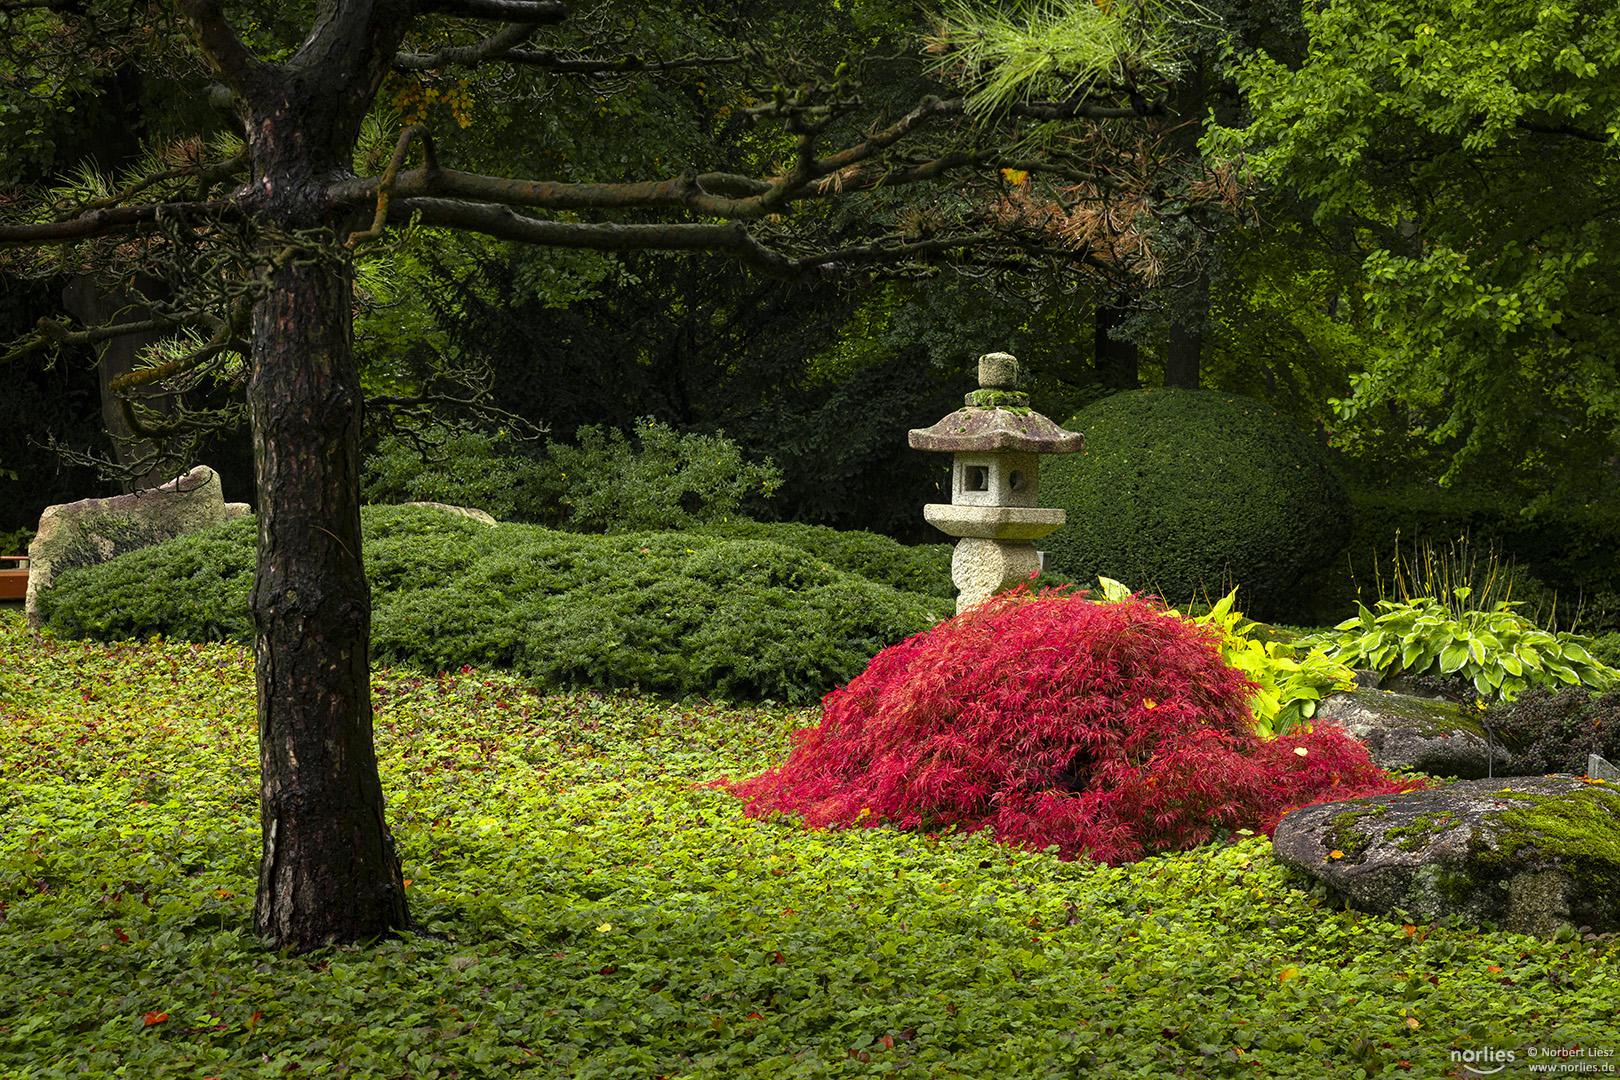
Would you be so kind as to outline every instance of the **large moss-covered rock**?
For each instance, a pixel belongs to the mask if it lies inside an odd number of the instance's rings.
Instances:
[[[1544,935],[1585,927],[1604,933],[1620,930],[1620,792],[1590,778],[1555,776],[1465,780],[1433,789],[1305,807],[1285,815],[1275,832],[1272,846],[1277,860],[1319,880],[1360,910],[1381,915],[1397,910],[1420,922],[1452,917],[1475,925],[1490,920],[1509,932]]]
[[[1498,739],[1490,738],[1477,716],[1468,716],[1455,702],[1376,689],[1359,689],[1331,694],[1320,703],[1314,717],[1314,723],[1334,722],[1366,746],[1375,763],[1386,769],[1468,779],[1522,774],[1524,770],[1516,769],[1512,752]]]
[[[1328,466],[1326,451],[1293,421],[1267,405],[1248,398],[1202,390],[1154,389],[1116,394],[1085,409],[1063,426],[1086,435],[1084,451],[1042,463],[1042,503],[1067,510],[1067,524],[1046,540],[1050,569],[1084,584],[1103,574],[1178,603],[1207,594],[1219,598],[1236,583],[1242,610],[1259,620],[1288,621],[1302,606],[1295,589],[1305,575],[1335,558],[1349,541],[1351,506],[1344,488]]]

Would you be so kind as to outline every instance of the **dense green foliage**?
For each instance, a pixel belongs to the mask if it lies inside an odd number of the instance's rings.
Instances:
[[[1359,614],[1314,640],[1328,656],[1349,666],[1375,669],[1385,675],[1450,676],[1469,682],[1480,697],[1510,700],[1528,687],[1586,686],[1605,691],[1620,682],[1620,673],[1592,656],[1593,640],[1576,634],[1546,632],[1513,610],[1512,602],[1504,601],[1487,610],[1468,609],[1460,613],[1430,596],[1405,601],[1379,600],[1376,613],[1360,605]]]
[[[111,640],[159,635],[179,640],[200,642],[230,640],[247,645],[253,638],[248,600],[255,571],[257,518],[246,516],[131,552],[99,564],[65,572],[53,578],[52,587],[38,594],[39,611],[53,631],[66,637]]]
[[[1325,454],[1292,422],[1254,400],[1211,392],[1162,389],[1112,395],[1082,411],[1064,425],[1087,436],[1082,453],[1050,458],[1042,465],[1041,502],[1067,510],[1068,523],[1041,544],[1051,552],[1052,569],[1087,581],[1103,574],[1163,596],[1172,603],[1223,595],[1238,584],[1249,615],[1266,621],[1288,621],[1300,599],[1293,590],[1304,574],[1330,560],[1343,547],[1349,532],[1349,504],[1343,488],[1326,465]]]
[[[157,643],[108,646],[35,637],[9,612],[0,616],[0,670],[15,674],[37,698],[25,708],[0,708],[0,973],[0,1074],[33,1077],[348,1075],[406,1079],[511,1076],[849,1077],[914,1071],[948,1080],[1030,1076],[1359,1077],[1443,1076],[1458,1048],[1600,1045],[1611,1036],[1616,954],[1609,941],[1551,941],[1441,925],[1417,927],[1341,909],[1286,877],[1261,838],[1113,868],[1002,847],[986,834],[934,836],[883,829],[812,832],[746,818],[738,801],[699,782],[754,772],[782,756],[790,729],[814,720],[809,712],[731,711],[585,693],[543,697],[506,673],[374,673],[379,760],[415,915],[432,934],[291,957],[266,952],[251,936],[250,912],[259,844],[252,660],[236,647]]]
[[[672,531],[586,536],[509,523],[493,528],[437,509],[369,506],[364,512],[366,567],[373,591],[372,656],[380,662],[405,663],[436,671],[477,664],[511,668],[553,685],[632,686],[676,695],[810,702],[859,673],[874,653],[949,614],[934,578],[906,557],[900,545],[883,538],[818,545],[830,554],[845,549],[892,581],[880,583],[793,544],[795,537],[817,537],[818,530],[783,530],[778,543],[772,526],[755,526],[747,537]],[[255,521],[246,517],[62,576],[41,599],[48,625],[63,636],[113,640],[159,635],[186,640],[252,640],[248,596],[253,576]],[[894,587],[913,582],[930,587],[924,593]]]
[[[11,555],[24,555],[37,532],[34,528],[23,528],[9,531],[0,531],[0,554]]]
[[[502,521],[532,522],[555,525],[561,517],[553,484],[542,486],[549,470],[539,455],[516,452],[505,437],[459,428],[448,433],[424,455],[405,439],[393,435],[380,439],[374,452],[365,457],[361,475],[361,493],[367,503],[384,504],[426,501],[477,508]]]
[[[585,426],[576,430],[577,446],[553,444],[547,450],[564,489],[559,501],[566,509],[566,526],[582,531],[611,533],[659,529],[676,529],[723,521],[738,514],[741,503],[750,495],[769,497],[781,483],[781,474],[768,459],[762,464],[746,463],[737,447],[720,432],[713,435],[681,434],[648,417],[637,421],[633,442],[619,430]]]
[[[1611,667],[1620,668],[1620,632],[1613,632],[1594,639],[1589,650],[1594,659]]]
[[[1405,564],[1407,577],[1432,553],[1446,564],[1447,587],[1405,593],[1444,596],[1456,585],[1473,587],[1477,600],[1486,581],[1495,577],[1495,599],[1513,599],[1540,624],[1599,634],[1620,630],[1620,562],[1612,554],[1620,548],[1620,507],[1612,498],[1587,505],[1554,506],[1527,513],[1524,502],[1512,493],[1471,485],[1442,488],[1430,481],[1388,487],[1351,489],[1355,525],[1347,552],[1307,580],[1319,624],[1334,623],[1358,601],[1368,605],[1379,599],[1403,599],[1397,562]]]
[[[1620,760],[1620,693],[1595,694],[1583,687],[1539,687],[1486,710],[1484,718],[1492,730],[1510,743],[1513,749],[1515,771],[1529,776],[1552,773],[1587,774],[1589,754],[1597,754],[1611,761]]]
[[[431,501],[474,506],[500,519],[542,523],[581,532],[613,533],[690,527],[727,521],[739,514],[745,498],[768,498],[781,483],[781,474],[768,459],[762,464],[746,462],[736,444],[722,435],[681,434],[649,417],[637,421],[632,438],[617,430],[585,425],[576,430],[577,444],[548,441],[542,453],[520,454],[502,437],[466,430],[453,431],[427,460],[403,438],[387,436],[365,463],[363,490],[369,502]]]
[[[1393,421],[1451,446],[1453,470],[1473,457],[1539,483],[1547,495],[1556,486],[1577,492],[1609,471],[1601,464],[1615,452],[1615,418],[1620,411],[1619,340],[1612,316],[1620,270],[1612,193],[1618,174],[1614,145],[1620,118],[1620,10],[1607,0],[1543,3],[1530,0],[1335,0],[1303,8],[1311,45],[1302,65],[1258,51],[1236,72],[1249,106],[1247,128],[1214,133],[1205,146],[1217,159],[1243,152],[1244,167],[1314,208],[1317,223],[1342,223],[1362,247],[1372,325],[1381,340],[1350,373],[1352,392],[1335,403],[1341,424],[1372,432]],[[1415,412],[1388,409],[1391,399]]]
[[[698,531],[721,537],[768,541],[797,548],[828,564],[900,590],[952,600],[956,594],[951,578],[952,545],[945,543],[909,546],[869,532],[840,530],[824,526],[787,522],[762,523],[749,521],[736,521],[717,526],[710,526]]]

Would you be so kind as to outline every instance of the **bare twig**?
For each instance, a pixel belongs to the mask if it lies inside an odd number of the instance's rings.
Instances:
[[[350,234],[345,247],[354,248],[357,244],[375,239],[382,235],[388,218],[388,206],[396,176],[403,165],[411,142],[419,137],[422,142],[424,161],[422,173],[430,184],[440,173],[431,133],[423,124],[412,124],[401,132],[391,159],[377,185],[376,208],[372,224],[367,230]]]

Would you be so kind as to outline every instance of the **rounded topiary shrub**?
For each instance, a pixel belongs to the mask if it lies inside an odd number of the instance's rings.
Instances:
[[[1041,503],[1067,510],[1068,523],[1040,544],[1049,551],[1050,569],[1080,582],[1094,582],[1100,574],[1181,604],[1196,597],[1220,597],[1237,584],[1242,608],[1256,620],[1291,622],[1302,602],[1292,591],[1304,575],[1334,559],[1349,541],[1352,509],[1344,488],[1327,465],[1326,452],[1290,419],[1253,399],[1201,390],[1155,389],[1115,394],[1087,408],[1064,425],[1087,436],[1082,453],[1047,458],[1042,464]]]
[[[1316,802],[1400,790],[1359,744],[1333,725],[1264,742],[1255,734],[1246,704],[1253,685],[1220,658],[1217,629],[1195,625],[1143,599],[1100,605],[1079,594],[1029,594],[1015,589],[880,653],[856,680],[826,696],[822,724],[796,733],[793,751],[782,766],[728,788],[748,802],[748,814],[792,813],[813,827],[891,824],[904,828],[976,830],[990,825],[1004,842],[1118,863],[1206,842],[1223,829],[1271,830],[1284,811]]]

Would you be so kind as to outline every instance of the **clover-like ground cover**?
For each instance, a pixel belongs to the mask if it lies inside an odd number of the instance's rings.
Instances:
[[[511,676],[473,669],[438,676],[386,670],[375,673],[379,757],[416,917],[434,934],[290,957],[265,952],[251,936],[249,913],[259,846],[251,659],[232,645],[68,643],[30,635],[9,611],[0,617],[0,1075],[8,1077],[726,1077],[903,1075],[924,1077],[1143,1076],[1447,1076],[1454,1050],[1612,1044],[1616,954],[1606,941],[1548,941],[1458,928],[1410,926],[1332,908],[1283,875],[1260,838],[1112,867],[997,846],[988,834],[932,836],[881,829],[818,831],[744,817],[740,800],[705,784],[725,775],[750,775],[783,757],[791,730],[815,722],[812,711],[731,710],[585,692],[541,697]]]

